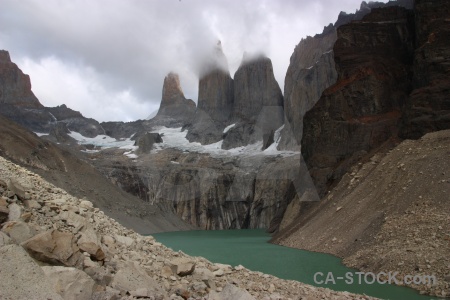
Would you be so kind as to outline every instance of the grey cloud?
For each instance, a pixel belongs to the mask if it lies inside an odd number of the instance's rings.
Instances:
[[[285,74],[293,48],[303,37],[320,32],[325,25],[335,21],[340,10],[352,12],[359,7],[360,0],[345,0],[341,1],[323,0],[318,1],[294,0],[273,1],[265,0],[240,1],[236,0],[163,0],[144,1],[134,0],[73,0],[69,1],[47,0],[0,0],[0,47],[11,52],[12,57],[26,57],[36,61],[49,57],[55,57],[74,68],[93,68],[97,74],[98,84],[113,93],[130,92],[136,101],[154,106],[159,104],[164,76],[170,71],[179,72],[185,95],[196,101],[198,87],[197,74],[202,60],[219,39],[221,40],[232,76],[241,62],[244,51],[263,53],[272,59],[276,78],[283,90]],[[118,102],[114,111],[126,110],[126,104]],[[136,113],[130,110],[127,115]]]

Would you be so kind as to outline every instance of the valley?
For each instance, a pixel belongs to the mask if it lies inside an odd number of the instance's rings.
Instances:
[[[144,120],[98,122],[63,104],[55,107],[45,107],[32,92],[30,79],[11,59],[7,50],[0,50],[0,146],[1,222],[0,259],[4,265],[16,251],[24,253],[27,266],[40,274],[54,268],[74,267],[88,277],[89,299],[357,299],[415,297],[419,299],[450,297],[450,74],[450,4],[443,0],[400,0],[386,2],[363,2],[355,13],[342,13],[319,34],[302,38],[293,51],[283,87],[275,80],[273,61],[264,54],[244,54],[235,73],[231,74],[221,41],[217,41],[202,62],[198,78],[198,100],[187,99],[178,73],[170,72],[164,78],[159,109],[153,117]],[[265,258],[269,267],[269,258],[285,251],[311,250],[299,260],[314,261],[312,252],[318,252],[338,270],[345,267],[364,272],[397,272],[401,275],[436,276],[437,284],[409,284],[410,289],[393,287],[381,293],[374,287],[349,288],[324,286],[312,287],[305,274],[284,276],[269,268],[253,269],[232,259],[265,249],[277,249]],[[76,261],[47,258],[24,246],[29,239],[61,232],[72,234],[70,247]],[[245,254],[236,247],[229,262],[203,259],[205,243],[234,231],[237,239],[251,241],[256,231],[259,239]],[[97,250],[105,253],[100,259],[80,242],[89,234]],[[9,290],[9,283],[0,288],[0,298],[26,297]],[[199,248],[190,254],[184,247],[199,234],[207,235],[204,241],[192,242]],[[118,282],[121,271],[136,277],[140,284]],[[28,196],[14,190],[11,179],[22,181]],[[71,213],[84,218],[82,227],[74,225],[67,215]],[[60,291],[47,297],[68,297],[72,291]],[[187,265],[193,268],[186,274],[175,270]],[[216,242],[226,249],[226,236]],[[47,264],[43,272],[34,260]],[[161,244],[158,237],[174,237]],[[294,268],[292,261],[280,269]],[[144,281],[152,287],[142,291]],[[28,201],[35,201],[39,204],[31,207]],[[377,292],[364,294],[365,289]],[[320,266],[312,263],[311,270]]]

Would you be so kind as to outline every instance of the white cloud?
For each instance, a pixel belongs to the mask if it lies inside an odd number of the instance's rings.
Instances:
[[[73,109],[82,112],[84,116],[93,118],[99,121],[103,121],[120,120],[129,121],[146,118],[149,112],[158,108],[150,102],[143,102],[138,100],[132,93],[130,89],[114,91],[106,90],[104,86],[100,85],[100,75],[91,67],[79,65],[67,64],[55,57],[48,57],[38,61],[31,60],[30,58],[24,58],[18,62],[22,67],[23,71],[33,75],[32,82],[32,88],[36,96],[47,106],[53,107],[64,104]]]
[[[335,21],[340,11],[354,12],[360,6],[360,0],[344,0],[340,1],[324,0],[313,1],[299,0],[272,1],[268,0],[217,0],[213,1],[197,0],[110,0],[106,1],[76,0],[67,1],[51,0],[0,0],[0,49],[9,50],[14,61],[30,75],[36,93],[43,104],[49,106],[63,102],[87,116],[125,120],[143,118],[152,112],[159,104],[164,76],[170,71],[179,72],[185,96],[197,101],[198,81],[195,70],[202,55],[220,39],[233,76],[241,61],[244,52],[264,52],[272,59],[276,79],[283,91],[285,75],[293,49],[303,37],[321,32],[324,26]]]

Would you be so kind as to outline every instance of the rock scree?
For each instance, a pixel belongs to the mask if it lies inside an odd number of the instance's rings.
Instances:
[[[273,276],[251,271],[241,266],[232,266],[212,263],[201,257],[191,257],[181,252],[175,252],[158,242],[152,236],[144,236],[124,227],[106,215],[89,201],[76,198],[49,183],[39,176],[5,159],[0,156],[0,207],[2,211],[16,205],[20,208],[19,220],[2,219],[0,237],[0,299],[166,299],[214,299],[221,300],[250,299],[374,299],[370,297],[314,287],[298,282],[279,279]],[[16,235],[7,230],[19,224],[34,234],[21,243],[15,241]],[[23,200],[3,182],[14,181],[15,185],[29,194],[29,200]]]

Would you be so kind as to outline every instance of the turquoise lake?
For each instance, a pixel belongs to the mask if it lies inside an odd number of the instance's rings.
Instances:
[[[222,231],[185,231],[153,234],[156,240],[176,251],[180,250],[192,256],[202,256],[213,262],[228,264],[235,266],[240,264],[251,270],[264,272],[285,279],[295,280],[316,286],[325,287],[335,290],[364,294],[384,299],[401,300],[406,299],[410,300],[443,299],[421,295],[412,289],[388,284],[358,284],[358,276],[354,274],[357,270],[345,267],[339,258],[326,254],[294,249],[268,243],[270,236],[263,230],[224,230]],[[315,284],[313,275],[320,271],[325,275],[316,277],[325,281],[327,273],[332,271],[336,284]],[[353,272],[354,283],[350,285],[345,283],[345,277],[346,272]],[[344,280],[336,279],[342,276]]]

